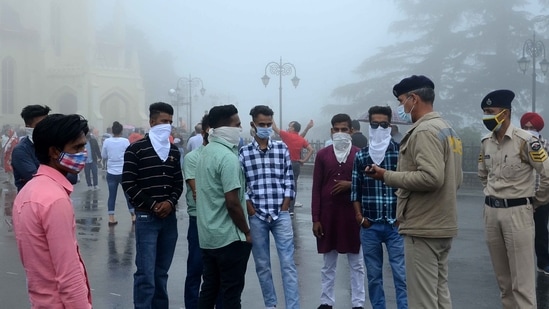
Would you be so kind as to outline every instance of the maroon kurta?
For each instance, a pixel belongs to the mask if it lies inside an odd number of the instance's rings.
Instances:
[[[318,253],[326,253],[336,249],[339,253],[359,253],[360,247],[360,228],[355,219],[355,213],[352,202],[350,200],[350,190],[333,196],[331,192],[337,180],[352,181],[352,171],[355,155],[360,149],[353,146],[345,163],[341,164],[337,161],[333,150],[333,146],[328,146],[320,150],[317,154],[315,161],[313,177],[312,198],[312,218],[313,222],[320,221],[325,236],[317,240],[317,247]]]

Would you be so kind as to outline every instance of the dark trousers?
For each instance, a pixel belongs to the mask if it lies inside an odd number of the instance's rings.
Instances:
[[[200,293],[198,305],[198,309],[213,309],[219,293],[223,293],[223,309],[241,309],[241,296],[244,286],[246,269],[251,250],[251,244],[243,241],[236,241],[224,247],[215,249],[202,249],[203,259],[203,281]]]
[[[295,195],[293,200],[291,200],[289,209],[290,213],[294,213],[295,204],[297,197],[297,184],[298,178],[300,173],[301,165],[299,161],[291,161],[294,178],[294,185]]]
[[[98,172],[97,165],[96,161],[91,163],[86,163],[84,168],[85,176],[88,187],[92,186],[97,186],[98,184]]]
[[[537,265],[540,269],[549,266],[549,250],[548,227],[549,204],[543,205],[537,208],[534,213],[535,229],[535,251],[537,259]]]

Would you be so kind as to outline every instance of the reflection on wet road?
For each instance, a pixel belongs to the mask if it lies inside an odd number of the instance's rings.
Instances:
[[[100,191],[88,190],[84,183],[77,184],[72,195],[80,251],[84,260],[92,287],[94,308],[132,308],[135,244],[134,228],[120,189],[117,201],[116,213],[119,224],[109,228],[106,203],[108,194],[105,180],[100,180]],[[454,241],[450,257],[449,282],[454,308],[491,309],[501,307],[497,286],[484,240],[482,217],[482,196],[477,193],[460,196],[458,205],[460,230],[458,236]],[[303,308],[315,308],[319,306],[321,257],[316,250],[316,243],[311,230],[310,200],[311,176],[302,176],[299,185],[299,199],[305,206],[297,209],[293,224],[296,253],[295,258],[298,270],[301,304]],[[20,263],[11,223],[13,200],[17,192],[13,185],[1,182],[5,179],[0,172],[0,204],[3,216],[0,225],[0,301],[2,308],[29,308],[24,272]],[[183,290],[186,271],[188,218],[183,199],[177,213],[179,236],[169,280],[170,308],[183,308]],[[248,265],[245,289],[242,296],[243,308],[262,308],[261,294],[252,256]],[[346,258],[339,257],[336,278],[336,308],[350,308],[350,282]],[[538,273],[537,286],[538,308],[549,308],[549,277]],[[273,276],[280,308],[284,302],[280,272],[274,241],[271,242]],[[389,265],[385,262],[383,271],[387,308],[397,308]],[[371,307],[368,302],[364,308]]]

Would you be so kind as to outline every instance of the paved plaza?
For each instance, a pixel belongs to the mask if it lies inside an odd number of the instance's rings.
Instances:
[[[78,183],[72,196],[74,201],[80,250],[87,268],[93,293],[94,308],[132,308],[132,290],[135,250],[134,230],[120,189],[116,210],[118,225],[109,228],[106,204],[108,193],[105,179],[102,173],[98,191],[88,191],[85,183]],[[482,216],[483,202],[482,192],[478,188],[459,191],[459,236],[454,240],[450,258],[449,282],[454,308],[458,309],[501,308],[497,286],[484,240]],[[318,307],[320,290],[320,271],[323,257],[317,254],[315,240],[313,236],[310,209],[312,180],[310,175],[302,175],[298,188],[298,201],[305,205],[295,211],[294,226],[296,253],[295,258],[298,270],[302,309],[312,309]],[[11,224],[11,209],[16,189],[5,181],[5,174],[0,174],[0,204],[2,216],[0,223],[0,302],[2,308],[28,308],[25,277],[19,258]],[[184,308],[183,289],[186,270],[187,245],[186,236],[188,220],[183,200],[178,213],[179,237],[173,264],[170,270],[169,289],[171,308]],[[246,284],[242,297],[243,308],[259,309],[264,307],[253,260],[250,256],[246,278]],[[335,308],[351,308],[349,276],[345,258],[340,258],[338,264]],[[549,308],[549,276],[537,275],[539,308]],[[384,284],[386,288],[387,308],[396,308],[395,297],[390,268],[387,262],[384,266]],[[274,244],[271,242],[272,261],[280,308],[284,308],[284,304],[280,272]],[[364,308],[371,308],[368,301]]]

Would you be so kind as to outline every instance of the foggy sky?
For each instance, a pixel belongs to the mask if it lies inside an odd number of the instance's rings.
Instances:
[[[275,112],[274,120],[278,121],[278,79],[274,75],[266,89],[260,79],[268,62],[282,60],[294,64],[301,82],[295,90],[291,83],[292,75],[283,77],[283,129],[290,120],[296,120],[304,124],[311,118],[319,125],[323,122],[329,122],[331,115],[321,115],[322,105],[338,102],[330,95],[334,88],[361,79],[353,71],[364,59],[376,52],[378,47],[390,44],[395,38],[387,33],[388,24],[399,17],[391,1],[357,1],[353,0],[331,1],[298,1],[282,0],[270,2],[262,1],[221,1],[125,0],[127,24],[142,30],[157,49],[170,51],[177,58],[175,71],[181,76],[193,75],[201,78],[207,91],[205,97],[193,103],[193,121],[197,121],[204,110],[212,107],[212,94],[224,99],[218,104],[237,104],[245,133],[250,119],[247,112],[256,104],[268,104]],[[98,27],[112,19],[114,0],[98,0],[96,10]],[[170,85],[166,85],[166,97],[160,98],[169,102],[168,89],[175,87],[176,80]],[[392,96],[388,90],[388,101]]]

